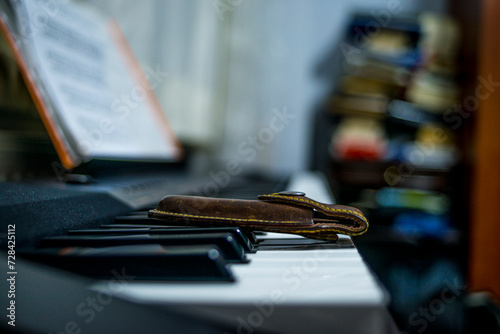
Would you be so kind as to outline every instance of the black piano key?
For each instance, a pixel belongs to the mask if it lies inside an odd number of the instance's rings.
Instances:
[[[159,225],[156,223],[154,223],[158,220],[149,218],[147,215],[141,214],[133,214],[131,215],[123,216],[119,216],[115,217],[114,222],[118,224],[138,224],[155,225]]]
[[[114,229],[123,228],[127,229],[132,228],[154,228],[158,229],[167,228],[180,228],[177,226],[165,226],[157,225],[137,224],[129,224],[123,223],[125,224],[120,224],[114,223],[116,224],[104,224],[100,225],[100,228],[107,229]],[[185,228],[192,228],[187,226],[186,226]]]
[[[258,241],[256,236],[256,232],[252,231],[243,231],[243,232],[247,237],[252,244],[255,245]]]
[[[129,215],[138,215],[147,216],[149,211],[149,210],[157,208],[154,206],[152,207],[148,210],[139,210],[130,212]]]
[[[40,262],[76,273],[94,278],[114,280],[157,280],[180,281],[235,281],[221,252],[216,246],[185,246],[165,247],[160,245],[150,244],[148,245],[133,245],[97,248],[79,247],[55,248],[42,248],[32,252],[20,254],[21,256],[31,260]]]
[[[236,227],[221,227],[206,229],[208,228],[148,228],[139,227],[135,228],[118,228],[114,229],[110,228],[93,229],[79,230],[71,230],[67,231],[67,235],[131,235],[135,234],[158,235],[168,235],[191,234],[224,233],[230,233],[237,242],[242,246],[245,251],[250,252],[254,251],[253,245],[242,231]]]
[[[77,230],[68,230],[66,233],[69,235],[116,235],[139,234],[149,234],[153,229],[145,227],[135,228],[128,228],[118,228],[114,229],[110,228],[91,229]]]
[[[74,246],[87,247],[99,247],[116,246],[140,244],[159,244],[165,246],[212,245],[216,245],[222,252],[227,261],[234,262],[247,262],[243,248],[230,233],[205,233],[207,234],[161,235],[115,235],[107,236],[95,235],[91,236],[85,235],[59,236],[43,238],[40,243],[40,247],[70,247]]]
[[[132,213],[126,216],[119,216],[115,217],[114,223],[117,225],[125,225],[129,224],[143,227],[147,227],[154,228],[152,227],[169,228],[178,226],[180,225],[173,225],[167,224],[164,220],[152,218],[147,217],[147,213],[140,212],[138,213]],[[256,239],[252,231],[245,231],[244,233],[246,234],[248,239],[253,243],[255,243]],[[109,224],[105,226],[110,226]],[[183,227],[187,226],[182,225]]]
[[[212,228],[210,227],[184,226],[181,227],[177,225],[157,225],[159,224],[154,225],[140,224],[128,224],[124,223],[122,224],[103,224],[99,226],[102,228],[143,228],[148,227],[146,228],[163,229],[188,228],[203,228],[209,230]],[[242,232],[246,237],[252,244],[256,244],[257,242],[256,234],[262,235],[266,233],[262,232],[258,232],[243,230]],[[150,219],[152,218],[147,218]]]
[[[194,229],[201,228],[210,230],[213,227],[199,227],[195,225],[190,226],[168,225],[164,220],[152,218],[148,218],[148,211],[134,211],[125,216],[119,216],[115,217],[115,224],[105,224],[101,225],[101,228],[112,228],[110,229],[119,228],[140,228],[163,229],[189,229],[193,228]],[[256,236],[261,235],[265,235],[267,232],[257,231],[246,231],[242,231],[242,232],[250,243],[254,246],[261,241],[258,241]]]
[[[340,239],[334,242],[321,240],[317,239],[301,238],[282,238],[278,239],[266,239],[260,240],[256,246],[256,251],[273,250],[297,250],[299,251],[304,250],[327,249],[354,248],[354,245],[350,239]]]

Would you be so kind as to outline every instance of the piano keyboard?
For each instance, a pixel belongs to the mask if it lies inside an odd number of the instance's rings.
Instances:
[[[386,297],[348,237],[341,236],[339,247],[320,247],[304,250],[299,247],[290,249],[268,250],[259,250],[255,253],[247,255],[249,264],[230,264],[229,267],[236,281],[230,284],[217,284],[169,282],[132,282],[123,286],[118,283],[111,288],[107,283],[97,283],[92,288],[99,292],[108,289],[121,290],[120,296],[136,303],[162,306],[166,308],[173,308],[183,313],[205,317],[222,323],[238,332],[244,333],[266,331],[284,333],[334,332],[345,333],[387,333],[387,323],[384,323]],[[264,240],[276,242],[285,241],[290,244],[287,235],[267,235]]]
[[[98,228],[70,230],[64,235],[43,238],[37,250],[24,254],[29,259],[49,263],[53,266],[98,279],[88,287],[97,293],[105,294],[137,304],[173,311],[183,315],[216,323],[234,333],[258,333],[262,332],[283,333],[329,332],[354,333],[388,333],[391,325],[386,309],[387,297],[348,236],[340,235],[337,242],[314,240],[299,236],[271,233],[248,233],[236,228],[186,228],[159,226],[142,212],[134,212],[129,215],[117,217],[114,224],[103,224]],[[333,202],[324,181],[311,172],[291,180],[287,189],[303,191],[320,202]],[[116,280],[117,274],[127,279]]]

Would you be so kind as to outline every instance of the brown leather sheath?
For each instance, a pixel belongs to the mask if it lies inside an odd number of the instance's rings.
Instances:
[[[330,240],[338,240],[337,233],[349,235],[359,235],[367,231],[368,222],[361,211],[353,207],[321,203],[307,197],[304,193],[296,192],[281,192],[265,195],[260,195],[257,200],[222,199],[205,197],[172,195],[162,199],[156,209],[149,211],[148,217],[162,220],[161,225],[186,225],[211,227],[230,226],[237,226],[245,230],[296,234],[311,238]]]

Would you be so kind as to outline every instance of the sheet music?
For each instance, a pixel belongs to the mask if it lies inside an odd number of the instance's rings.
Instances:
[[[151,69],[142,76],[134,75],[130,59],[123,56],[124,47],[115,37],[116,33],[111,22],[99,14],[82,5],[69,2],[49,2],[40,0],[15,3],[21,35],[20,41],[27,46],[23,48],[36,68],[39,76],[51,98],[64,129],[68,132],[74,141],[78,152],[85,157],[159,159],[174,160],[180,153],[175,137],[169,133],[169,128],[163,114],[151,100],[152,89],[150,85],[159,85],[167,78],[167,74],[160,69]]]

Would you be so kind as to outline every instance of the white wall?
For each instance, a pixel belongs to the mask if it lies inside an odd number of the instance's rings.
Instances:
[[[237,160],[250,167],[259,167],[278,173],[307,168],[312,132],[312,113],[314,105],[329,87],[313,74],[314,67],[325,53],[329,52],[342,35],[350,14],[358,9],[385,10],[396,7],[408,12],[424,10],[444,11],[447,0],[336,0],[153,0],[140,2],[131,0],[89,0],[117,17],[140,61],[146,66],[153,67],[158,66],[172,75],[156,92],[175,130],[185,142],[204,147],[214,161]],[[289,115],[285,122],[280,122],[276,113]]]

